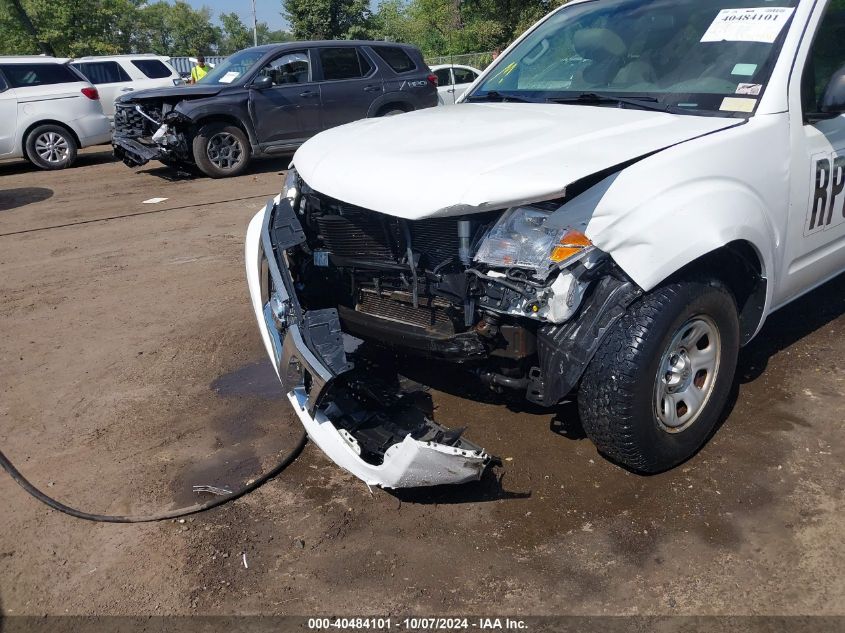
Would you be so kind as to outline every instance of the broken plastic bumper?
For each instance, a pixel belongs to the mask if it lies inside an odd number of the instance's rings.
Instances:
[[[296,296],[293,280],[286,264],[286,251],[305,240],[288,200],[277,198],[253,218],[248,230],[246,244],[246,267],[252,305],[267,352],[295,410],[312,441],[338,465],[368,484],[394,489],[464,483],[480,479],[491,458],[486,453],[470,444],[445,445],[434,441],[418,440],[409,435],[385,451],[383,463],[377,465],[362,459],[360,447],[350,433],[337,427],[326,413],[329,402],[325,398],[333,382],[350,367],[345,356],[336,310],[304,312]],[[287,383],[292,365],[298,376],[307,376],[308,380],[289,390]]]
[[[115,156],[119,158],[127,165],[133,167],[143,166],[150,161],[159,159],[161,155],[160,149],[147,146],[134,139],[123,137],[115,136],[112,140],[113,149]]]

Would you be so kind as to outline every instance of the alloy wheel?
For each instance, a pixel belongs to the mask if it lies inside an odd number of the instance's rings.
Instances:
[[[47,163],[58,164],[68,160],[70,149],[68,141],[60,133],[49,131],[51,132],[45,132],[37,137],[34,144],[35,150],[39,157]]]
[[[233,169],[243,160],[244,154],[243,148],[240,140],[230,133],[225,132],[221,132],[208,139],[207,155],[210,161],[217,167],[223,170],[229,170]]]

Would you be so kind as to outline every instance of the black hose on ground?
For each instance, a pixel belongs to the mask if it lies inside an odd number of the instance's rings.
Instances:
[[[83,520],[95,522],[128,524],[135,523],[148,523],[181,518],[210,510],[216,508],[240,498],[254,491],[284,471],[302,452],[307,442],[307,435],[304,430],[296,445],[275,468],[241,489],[232,493],[209,502],[154,515],[142,516],[112,516],[87,513],[68,506],[50,497],[31,484],[15,467],[0,450],[0,464],[7,473],[29,494],[50,507],[61,512]]]

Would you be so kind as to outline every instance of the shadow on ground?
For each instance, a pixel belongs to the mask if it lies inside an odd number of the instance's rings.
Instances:
[[[30,204],[44,201],[52,197],[54,193],[52,189],[37,187],[25,187],[19,188],[0,190],[0,212],[16,209]]]
[[[761,376],[765,371],[771,358],[778,353],[837,319],[845,313],[845,275],[841,275],[817,289],[797,300],[770,316],[760,334],[741,352],[737,372],[738,380],[743,384],[752,382]]]
[[[88,151],[79,154],[76,163],[68,170],[79,170],[91,166],[114,162],[115,160],[110,146],[98,146],[97,151]],[[44,171],[24,159],[0,162],[0,176],[9,175],[16,175],[28,173],[34,173]]]
[[[179,167],[167,165],[154,161],[139,169],[137,173],[154,176],[169,181],[178,181],[209,178],[195,168],[191,167]],[[253,175],[284,172],[288,167],[292,158],[292,154],[268,159],[255,159],[243,175],[247,176]]]

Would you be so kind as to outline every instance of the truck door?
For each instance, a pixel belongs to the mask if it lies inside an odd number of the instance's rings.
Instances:
[[[366,55],[353,46],[347,47],[328,47],[319,49],[321,72],[321,94],[323,109],[323,129],[327,129],[367,117],[371,104],[384,92],[383,82],[375,66]]]
[[[845,65],[845,5],[832,0],[823,14],[805,57],[799,52],[790,92],[790,111],[792,136],[790,213],[783,274],[776,295],[777,304],[784,303],[845,270],[845,115],[822,119],[817,115],[821,98],[833,74]]]
[[[9,155],[13,153],[15,148],[15,140],[17,132],[17,98],[14,89],[10,88],[0,73],[0,119],[3,123],[0,127],[0,156]]]
[[[265,65],[258,75],[271,77],[272,85],[262,90],[250,89],[251,110],[259,143],[264,149],[268,146],[296,144],[309,138],[320,131],[320,85],[313,81],[311,58],[308,49],[286,52]]]

